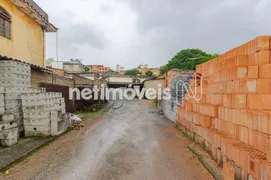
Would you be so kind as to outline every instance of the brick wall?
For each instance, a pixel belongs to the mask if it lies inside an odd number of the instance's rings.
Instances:
[[[224,165],[224,179],[230,178],[228,161],[235,168],[234,179],[246,179],[253,176],[256,179],[270,179],[271,175],[271,82],[271,69],[270,46],[271,38],[267,36],[257,38],[231,50],[212,60],[197,66],[196,72],[202,76],[202,81],[195,79],[191,81],[191,86],[196,89],[203,89],[201,101],[197,101],[186,94],[183,102],[184,106],[177,106],[177,123],[180,128],[194,140],[202,145],[213,157],[219,164],[228,163]]]
[[[51,84],[63,85],[62,86],[74,87],[74,80],[70,78],[59,76],[52,73],[41,71],[31,70],[31,87],[40,87],[41,82],[42,83]]]

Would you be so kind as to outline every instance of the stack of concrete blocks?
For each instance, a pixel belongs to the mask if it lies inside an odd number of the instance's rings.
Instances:
[[[18,92],[9,91],[10,89],[15,87],[22,88],[30,88],[30,66],[27,64],[15,61],[11,61],[7,60],[8,61],[0,61],[0,87],[1,85],[0,92],[0,125],[1,131],[0,135],[1,145],[4,146],[11,146],[17,143],[19,135],[19,133],[23,134],[22,110],[21,108],[20,91]]]
[[[5,106],[4,95],[5,89],[2,87],[0,87],[0,141],[2,146],[10,146],[17,143],[18,139],[18,131],[17,124],[14,120],[14,116],[11,114],[6,114],[5,111]]]
[[[8,61],[0,61],[0,86],[5,88],[4,89],[5,113],[14,115],[14,119],[17,123],[19,131],[19,132],[22,136],[24,130],[22,118],[23,118],[22,113],[20,93],[24,92],[24,91],[28,92],[30,89],[30,82],[31,70],[30,65],[21,62],[6,60]]]
[[[25,93],[21,94],[23,110],[24,123],[25,131],[25,137],[34,136],[49,136],[51,135],[56,136],[66,131],[70,123],[69,119],[69,114],[66,115],[64,98],[62,98],[62,93],[46,92],[40,93]]]

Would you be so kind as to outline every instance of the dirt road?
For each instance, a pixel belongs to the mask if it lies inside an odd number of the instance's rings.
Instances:
[[[147,101],[125,101],[120,109],[116,110],[112,109],[104,115],[103,120],[99,118],[86,121],[86,127],[79,131],[73,131],[66,134],[59,138],[48,146],[24,160],[9,171],[9,175],[4,179],[27,180],[111,180],[109,179],[132,180],[172,180],[193,179],[208,180],[213,178],[193,154],[185,147],[188,143],[187,139],[181,135],[179,131],[174,128],[174,124],[165,118],[157,114],[158,109],[152,107],[151,103]],[[115,107],[121,106],[120,101]]]

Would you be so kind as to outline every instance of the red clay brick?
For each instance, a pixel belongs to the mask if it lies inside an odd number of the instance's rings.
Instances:
[[[250,109],[261,110],[263,107],[261,97],[261,95],[257,94],[248,94],[247,104],[247,108]]]
[[[271,85],[270,87],[271,83],[271,80],[269,79],[258,79],[258,93],[261,94],[267,94],[271,92],[271,87],[270,89]]]
[[[248,78],[258,78],[259,74],[259,67],[255,65],[256,66],[248,66]]]
[[[257,47],[256,50],[259,51],[268,51],[270,48],[270,37],[268,36],[261,36],[256,38],[257,43]]]
[[[248,73],[248,69],[247,66],[238,66],[237,69],[237,76],[238,80],[240,78],[246,78]]]
[[[271,67],[271,64],[263,64],[265,65],[260,65],[259,68],[259,77],[262,78],[271,78],[271,69],[270,71]]]
[[[271,94],[264,94],[262,95],[261,96],[261,97],[263,109],[267,110],[271,110]]]
[[[238,94],[240,95],[233,95],[232,98],[232,106],[233,108],[242,109],[246,109],[247,107],[247,95],[243,94]]]
[[[259,51],[261,52],[257,52],[256,59],[257,65],[259,65],[268,64],[270,61],[270,51]]]
[[[248,79],[246,85],[246,89],[247,93],[257,93],[257,80],[255,79]]]

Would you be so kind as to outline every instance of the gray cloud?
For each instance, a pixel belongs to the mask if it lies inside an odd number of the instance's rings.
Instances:
[[[80,22],[78,12],[73,12],[72,21],[67,23],[70,17],[66,10],[58,10],[61,16],[53,15],[51,19],[62,27],[60,31],[61,48],[62,56],[66,58],[76,53],[88,63],[94,63],[98,60],[102,63],[108,64],[114,68],[117,63],[129,68],[134,67],[141,63],[153,64],[159,66],[163,65],[179,51],[185,48],[200,48],[211,53],[222,53],[260,35],[267,34],[271,34],[270,18],[271,0],[223,0],[219,1],[215,0],[135,0],[123,1],[114,1],[114,3],[100,2],[98,13],[94,13],[96,22],[88,22],[87,18],[84,22]],[[88,1],[84,0],[83,3],[98,3],[98,1]],[[78,50],[73,52],[74,47]],[[64,25],[62,19],[66,21]],[[88,60],[90,56],[93,60]],[[67,13],[63,15],[62,11]]]

